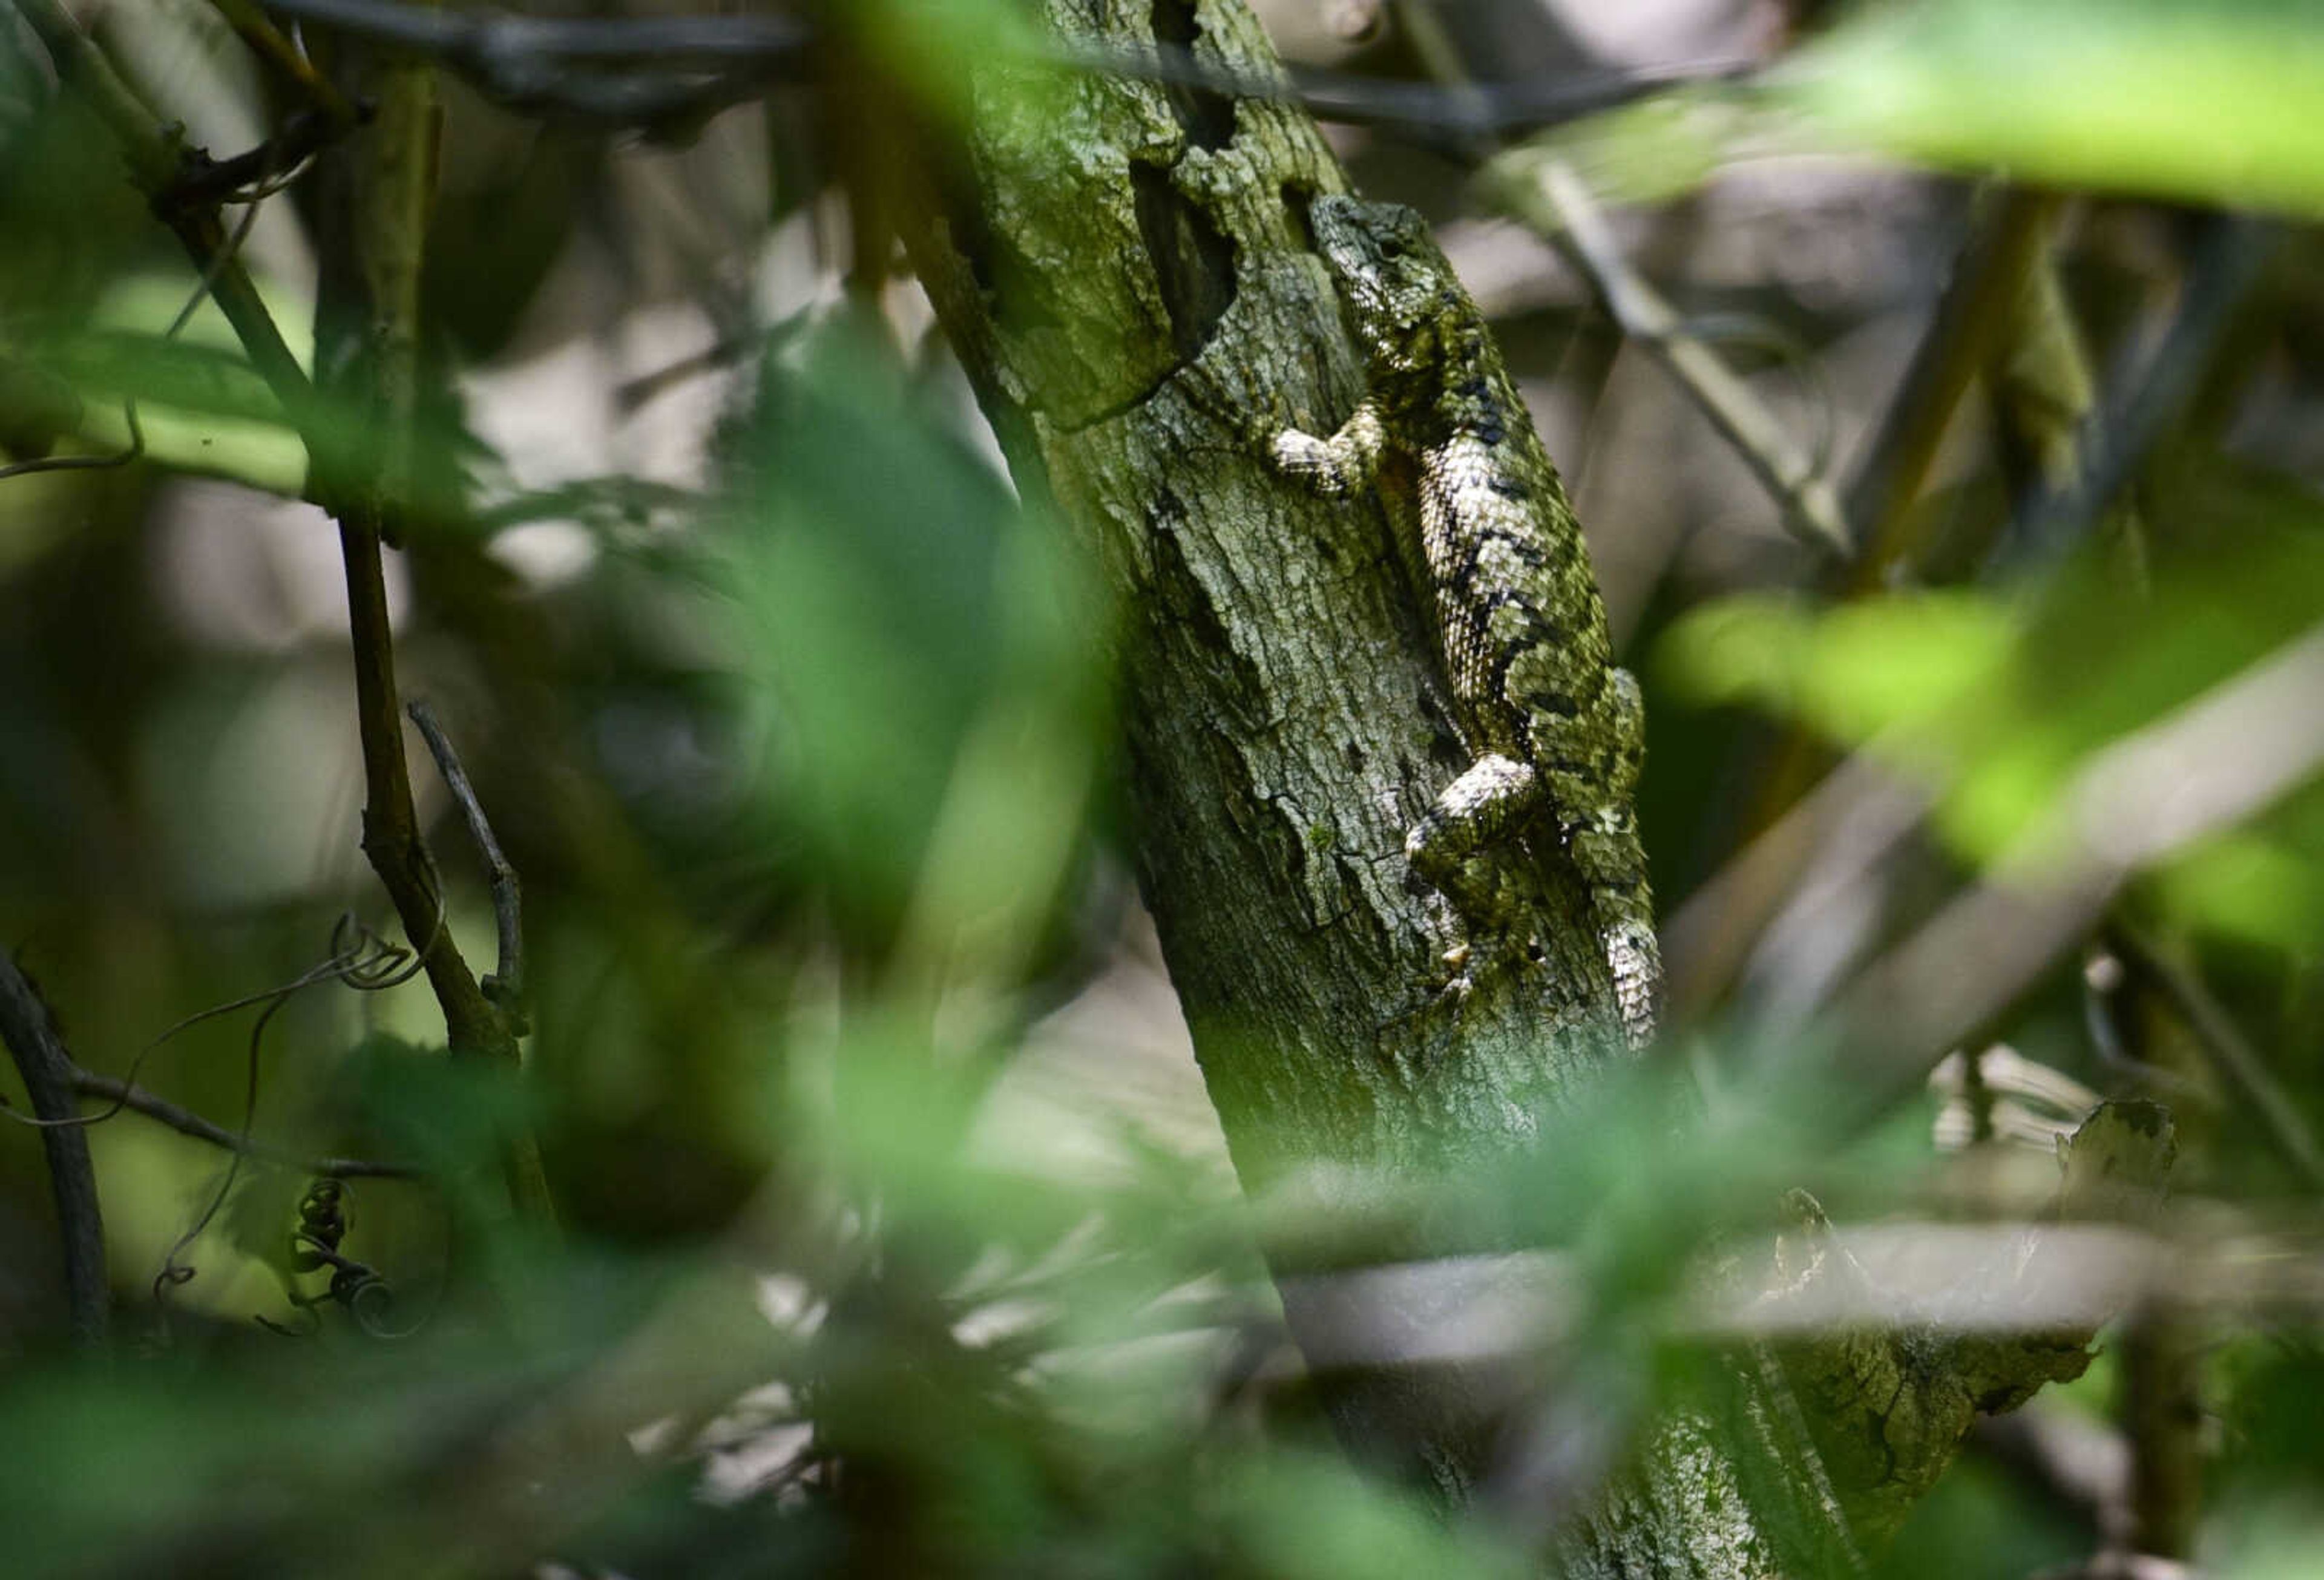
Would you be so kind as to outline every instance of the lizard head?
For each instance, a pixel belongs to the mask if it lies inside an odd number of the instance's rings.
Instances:
[[[1409,207],[1328,195],[1315,198],[1308,212],[1317,246],[1351,314],[1359,340],[1372,351],[1424,364],[1452,306],[1444,299],[1451,272],[1420,215]]]

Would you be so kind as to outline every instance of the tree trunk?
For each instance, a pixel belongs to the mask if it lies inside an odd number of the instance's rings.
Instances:
[[[1141,881],[1240,1180],[1254,1197],[1289,1184],[1324,1204],[1360,1205],[1366,1180],[1425,1178],[1530,1143],[1538,1112],[1571,1104],[1618,1052],[1612,990],[1582,893],[1563,874],[1545,878],[1536,966],[1488,978],[1457,1003],[1443,993],[1452,916],[1406,861],[1405,833],[1467,761],[1451,722],[1437,664],[1376,501],[1320,501],[1273,473],[1254,434],[1268,417],[1330,433],[1362,394],[1361,361],[1303,227],[1310,198],[1347,189],[1344,173],[1303,109],[1202,89],[987,63],[971,71],[968,123],[937,136],[906,242],[1029,501],[1047,501],[1093,547],[1119,599],[1130,781]],[[1781,1566],[1738,1466],[1703,1422],[1687,1419],[1657,1434],[1643,1477],[1582,1523],[1566,1561],[1578,1574],[1774,1575]],[[1466,1506],[1493,1459],[1495,1383],[1455,1367],[1333,1373],[1320,1379],[1342,1438],[1357,1456],[1417,1479],[1448,1509]],[[1241,78],[1277,77],[1274,55],[1243,0],[1155,0],[1148,9],[1047,0],[1048,24],[1065,49],[1130,56],[1152,50]],[[1334,1324],[1333,1281],[1299,1277],[1334,1265],[1314,1249],[1276,1252],[1293,1333],[1305,1343]],[[1396,1255],[1438,1255],[1491,1247],[1403,1243]]]

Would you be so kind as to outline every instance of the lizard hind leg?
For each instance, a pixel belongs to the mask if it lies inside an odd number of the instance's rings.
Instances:
[[[1541,779],[1528,763],[1497,752],[1481,757],[1441,793],[1434,807],[1412,828],[1406,840],[1406,853],[1417,874],[1445,896],[1463,923],[1470,938],[1446,956],[1456,968],[1467,964],[1472,944],[1485,943],[1488,955],[1499,953],[1509,932],[1521,923],[1523,904],[1508,851],[1520,828],[1543,805]]]

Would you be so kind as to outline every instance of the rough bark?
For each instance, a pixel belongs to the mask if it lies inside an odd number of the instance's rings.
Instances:
[[[1320,1162],[1391,1170],[1441,1163],[1530,1134],[1529,1109],[1568,1097],[1576,1078],[1612,1052],[1610,985],[1573,889],[1554,890],[1539,921],[1548,957],[1536,970],[1489,981],[1455,1006],[1439,994],[1451,918],[1405,860],[1404,834],[1464,760],[1376,502],[1318,501],[1275,474],[1232,413],[1276,411],[1327,429],[1361,394],[1360,363],[1301,225],[1307,196],[1345,190],[1345,177],[1302,112],[1094,77],[1043,82],[1029,111],[997,67],[981,85],[968,167],[949,171],[939,217],[915,235],[915,261],[1027,483],[1088,536],[1118,592],[1142,878],[1243,1179],[1260,1190]],[[1241,6],[1165,3],[1155,13],[1184,16],[1199,59],[1247,73],[1272,59]],[[1148,45],[1153,19],[1133,13],[1102,31],[1061,3],[1055,22],[1074,42],[1122,50]]]
[[[1345,176],[1303,111],[1194,90],[984,63],[971,72],[967,124],[936,133],[907,243],[1028,498],[1047,500],[1093,547],[1119,595],[1130,773],[1143,886],[1240,1177],[1254,1195],[1296,1181],[1307,1198],[1360,1198],[1365,1179],[1412,1179],[1529,1144],[1539,1111],[1571,1104],[1618,1052],[1612,991],[1581,892],[1563,875],[1545,879],[1536,923],[1544,958],[1453,1001],[1441,992],[1452,918],[1404,858],[1405,832],[1464,763],[1427,641],[1375,503],[1318,501],[1271,472],[1250,427],[1271,414],[1328,433],[1361,394],[1360,362],[1303,226],[1308,198],[1345,189]],[[1781,1572],[1765,1507],[1827,1513],[1813,1466],[1790,1464],[1756,1373],[1737,1373],[1738,1413],[1764,1428],[1750,1469],[1700,1419],[1678,1420],[1655,1436],[1642,1474],[1578,1526],[1565,1559],[1575,1573],[1742,1575]],[[1449,1367],[1423,1373],[1336,1374],[1323,1381],[1342,1437],[1357,1454],[1421,1479],[1451,1508],[1466,1503],[1492,1457],[1489,1382]],[[1238,75],[1275,69],[1264,36],[1240,0],[1159,0],[1129,8],[1047,0],[1047,23],[1069,47],[1115,51],[1171,47]],[[1303,1280],[1286,1291],[1294,1335],[1330,1325],[1326,1280]],[[1401,1254],[1472,1249],[1407,1243]]]

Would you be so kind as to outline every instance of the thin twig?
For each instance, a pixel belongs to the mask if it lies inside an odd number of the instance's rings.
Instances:
[[[2206,1351],[2213,1327],[2165,1280],[2157,1280],[2145,1300],[2128,1314],[2114,1347],[2120,1373],[2116,1411],[2130,1449],[2128,1549],[2138,1553],[2181,1560],[2190,1556],[2202,1510],[2206,1457]],[[2127,997],[2117,1036],[2123,1052],[2141,1070],[2178,1078],[2183,1086],[2204,1056],[2184,1015],[2150,973],[2123,970],[2121,953],[2115,954],[2116,973],[2139,990]],[[2182,1162],[2190,1162],[2198,1180],[2209,1176],[2217,1126],[2207,1115],[2191,1125],[2179,1125]],[[2094,1015],[2112,1026],[2114,1016]]]
[[[85,96],[124,151],[133,179],[212,282],[212,295],[309,452],[309,494],[338,520],[346,571],[356,684],[357,722],[367,778],[363,847],[414,944],[445,1018],[452,1051],[517,1067],[519,1056],[513,1024],[483,992],[442,919],[434,870],[418,831],[404,756],[382,551],[386,501],[381,482],[403,473],[367,463],[334,427],[311,381],[285,341],[245,269],[232,257],[215,210],[185,208],[169,200],[174,182],[186,167],[183,146],[115,72],[109,60],[56,0],[14,0],[69,83]],[[513,1194],[539,1221],[553,1221],[537,1153],[527,1139],[512,1144],[510,1165]],[[433,166],[424,149],[406,160],[403,168],[416,180]],[[416,346],[416,324],[402,321],[403,344]],[[383,124],[381,143],[396,129]]]
[[[484,10],[438,10],[380,0],[269,0],[270,9],[434,59],[502,106],[522,113],[646,127],[681,126],[775,87],[810,79],[821,69],[819,32],[797,18],[732,15],[576,18],[518,16]],[[1719,59],[1670,69],[1598,72],[1581,78],[1480,84],[1461,90],[1315,70],[1259,74],[1226,70],[1175,50],[1081,51],[1049,49],[1028,54],[1028,64],[1212,92],[1243,100],[1300,104],[1319,118],[1400,130],[1415,139],[1454,150],[1481,138],[1543,129],[1621,105],[1676,83],[1732,78],[1749,68],[1748,60]]]
[[[741,333],[721,336],[705,349],[681,356],[659,368],[624,381],[613,388],[613,398],[616,409],[625,414],[635,411],[669,389],[694,377],[717,372],[757,353],[772,332],[771,326],[755,326]]]
[[[180,1254],[199,1239],[232,1196],[246,1158],[260,1095],[261,1056],[266,1030],[290,997],[285,994],[268,1002],[255,1017],[245,1043],[244,1090],[242,1120],[227,1166],[200,1211],[167,1250],[151,1285],[154,1304],[166,1331],[169,1315],[169,1291],[195,1279],[197,1268],[179,1261]]]
[[[246,200],[253,191],[263,195],[278,188],[345,133],[345,129],[317,110],[302,109],[291,112],[279,131],[244,153],[219,160],[191,145],[182,151],[180,172],[151,198],[155,213],[166,219],[171,211],[198,210]]]
[[[1629,266],[1610,227],[1579,177],[1562,161],[1527,152],[1496,161],[1481,173],[1480,187],[1497,204],[1554,246],[1588,281],[1619,328],[1672,376],[1779,505],[1783,522],[1796,538],[1837,558],[1853,553],[1837,497],[1828,479],[1750,387],[1704,341],[1688,332],[1679,313]]]
[[[282,80],[305,96],[318,112],[344,131],[362,119],[363,111],[344,95],[309,60],[299,45],[274,25],[254,0],[213,0],[211,4],[256,56]]]
[[[346,914],[334,926],[330,955],[286,982],[208,1006],[182,1017],[143,1045],[131,1060],[124,1081],[133,1084],[151,1053],[192,1026],[253,1006],[268,1006],[267,1013],[304,989],[327,980],[337,980],[360,991],[380,991],[398,986],[418,973],[414,953],[385,942]],[[12,1117],[35,1127],[88,1127],[113,1119],[127,1104],[117,1100],[112,1107],[97,1114],[54,1119]]]
[[[110,470],[128,466],[144,455],[145,439],[134,396],[123,402],[123,416],[130,439],[124,447],[109,454],[51,455],[38,456],[0,466],[0,481],[39,473],[81,470]]]
[[[482,9],[456,11],[374,0],[264,0],[269,11],[303,22],[319,23],[436,60],[456,70],[494,76],[538,75],[555,65],[652,62],[659,65],[796,71],[803,69],[815,45],[815,32],[805,22],[788,16],[746,15],[653,16],[631,19],[532,17]]]
[[[68,1304],[75,1341],[88,1346],[103,1342],[108,1325],[110,1299],[100,1208],[86,1135],[79,1127],[50,1125],[42,1134],[59,1218]],[[5,949],[0,949],[0,1033],[14,1060],[36,1116],[47,1122],[70,1117],[76,1107],[69,1077],[75,1067],[39,994]]]
[[[2324,1193],[2324,1153],[2298,1108],[2229,1015],[2197,977],[2163,951],[2142,930],[2118,918],[2107,931],[2107,942],[2119,958],[2161,989],[2192,1032],[2197,1043],[2220,1074],[2253,1109],[2268,1138],[2310,1190]]]
[[[362,267],[326,270],[318,325],[342,332],[318,340],[318,364],[346,368],[364,381],[351,394],[372,416],[377,444],[371,453],[334,454],[333,486],[348,598],[356,694],[356,720],[366,776],[362,847],[412,935],[442,903],[437,873],[418,822],[406,755],[383,562],[383,543],[397,539],[419,483],[421,275],[442,120],[435,72],[424,60],[381,64],[368,79],[378,106],[375,130],[345,173],[354,188],[320,238],[328,256]],[[456,1057],[478,1058],[513,1074],[521,1068],[519,1017],[484,990],[446,929],[421,950]],[[527,1128],[515,1125],[503,1138],[503,1168],[518,1212],[538,1227],[552,1227],[556,1215],[537,1145]]]
[[[521,1013],[523,977],[521,884],[519,876],[502,850],[475,789],[446,731],[424,699],[413,699],[406,711],[419,728],[443,779],[461,812],[469,832],[486,868],[496,923],[498,951],[497,969],[482,982],[483,991],[510,1011]]]
[[[2037,262],[2056,198],[2014,185],[1982,194],[1973,206],[1971,235],[1953,267],[1895,399],[1891,400],[1849,489],[1845,514],[1863,550],[1852,580],[1858,588],[1871,587],[1904,548],[1904,528],[1963,395],[2010,319],[2010,308]]]
[[[2210,216],[2175,312],[2136,373],[2119,371],[2109,381],[2109,389],[2083,425],[2080,475],[2070,486],[2045,490],[2018,510],[1995,553],[2001,562],[2050,561],[2071,545],[2132,478],[2150,451],[2182,414],[2279,233],[2273,222],[2249,216],[2223,214]]]
[[[406,1180],[422,1178],[422,1171],[414,1165],[354,1158],[309,1157],[247,1137],[128,1081],[74,1066],[67,1073],[69,1086],[78,1095],[108,1099],[119,1109],[136,1111],[183,1134],[254,1159],[311,1175],[338,1178],[375,1178]]]

